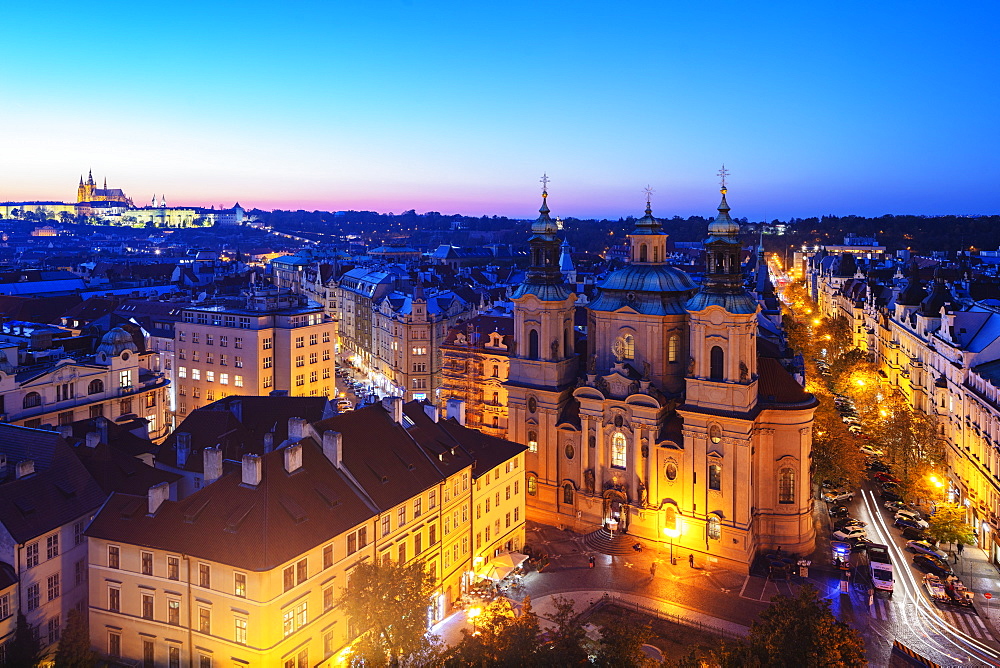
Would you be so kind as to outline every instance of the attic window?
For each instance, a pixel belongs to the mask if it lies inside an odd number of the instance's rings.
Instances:
[[[61,494],[67,499],[72,498],[76,495],[76,491],[68,482],[64,480],[54,481],[54,485]]]
[[[336,493],[332,489],[325,485],[319,485],[314,488],[317,493],[323,500],[330,509],[340,505],[341,501]]]
[[[15,505],[22,514],[26,516],[34,512],[35,508],[32,502],[28,498],[24,497],[20,497],[14,501]]]
[[[253,504],[246,504],[246,505],[233,511],[227,519],[224,531],[228,533],[235,533],[239,528],[242,523],[250,513],[253,508]]]
[[[121,519],[127,520],[133,517],[142,509],[146,507],[142,501],[136,499],[123,506],[120,513]]]
[[[404,414],[402,419],[402,423],[404,428],[408,429],[416,425],[409,416]]]
[[[288,497],[282,496],[279,500],[280,504],[296,524],[300,524],[308,519],[308,518],[303,508],[294,500]]]
[[[184,521],[187,523],[192,523],[196,521],[198,517],[204,510],[210,502],[210,498],[206,498],[200,503],[190,506],[185,510],[184,517]]]

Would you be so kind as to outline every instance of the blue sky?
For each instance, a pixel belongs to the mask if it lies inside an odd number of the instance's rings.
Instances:
[[[851,213],[996,213],[1000,208],[997,109],[996,3],[613,3],[326,2],[266,3],[249,0],[238,3],[8,3],[2,14],[8,28],[0,45],[0,79],[6,92],[0,127],[0,199],[73,199],[78,174],[90,168],[139,202],[164,193],[171,204],[232,204],[273,208],[406,210],[533,217],[538,205],[538,177],[549,173],[552,212],[564,216],[619,216],[641,213],[644,185],[655,188],[654,209],[659,216],[711,214],[718,200],[716,172],[723,161],[729,169],[732,214],[755,219]]]

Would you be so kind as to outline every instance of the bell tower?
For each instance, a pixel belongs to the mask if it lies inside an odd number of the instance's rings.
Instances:
[[[531,226],[530,263],[524,282],[515,289],[511,297],[514,304],[514,353],[511,359],[508,383],[509,435],[512,440],[527,445],[526,470],[535,477],[537,488],[535,496],[539,503],[554,503],[559,484],[557,469],[557,425],[576,385],[577,365],[574,338],[575,295],[565,283],[559,264],[561,242],[557,236],[558,226],[551,218],[547,202],[547,176],[543,176],[542,204],[539,217]]]

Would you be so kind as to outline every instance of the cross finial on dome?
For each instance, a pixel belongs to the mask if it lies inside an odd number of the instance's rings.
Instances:
[[[726,194],[727,190],[726,179],[730,172],[726,169],[723,163],[722,167],[717,174],[720,178],[721,193]]]
[[[550,180],[546,173],[543,173],[543,175],[540,179],[540,181],[543,185],[542,193],[543,197],[547,197],[547,184]]]
[[[647,186],[643,190],[646,196],[646,214],[651,216],[651,197],[655,190],[651,188],[651,186],[647,184]]]

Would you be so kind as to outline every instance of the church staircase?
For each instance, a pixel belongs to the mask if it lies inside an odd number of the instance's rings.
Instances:
[[[639,542],[634,536],[617,532],[612,536],[610,531],[603,527],[583,537],[583,541],[586,546],[594,551],[609,555],[625,555],[634,553],[633,545]]]

